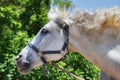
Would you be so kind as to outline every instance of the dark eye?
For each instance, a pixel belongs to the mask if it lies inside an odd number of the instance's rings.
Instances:
[[[41,32],[41,33],[45,33],[43,34],[50,32],[46,29],[42,29]]]

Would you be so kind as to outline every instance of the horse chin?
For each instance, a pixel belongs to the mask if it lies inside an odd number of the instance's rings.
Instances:
[[[31,67],[21,67],[23,68],[18,68],[19,72],[22,74],[29,74],[31,70]]]
[[[22,74],[29,74],[31,70],[32,69],[19,69],[19,72]]]
[[[19,70],[21,74],[29,74],[30,72],[30,70]]]

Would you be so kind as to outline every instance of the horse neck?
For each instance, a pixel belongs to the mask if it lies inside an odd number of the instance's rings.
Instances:
[[[81,32],[80,31],[78,27],[71,27],[70,32],[70,47],[69,48],[71,52],[80,52],[80,54],[81,54],[87,59],[91,62],[95,64],[98,64],[96,62],[96,58],[99,59],[96,57],[99,57],[99,55],[95,53],[97,53],[99,52],[95,50],[98,50],[94,48],[97,46],[93,45],[94,44],[91,39],[91,41],[88,39],[90,39],[89,35],[84,34],[84,31],[83,33]]]
[[[75,52],[80,52],[84,57],[97,66],[105,72],[109,74],[110,75],[114,75],[112,76],[117,78],[115,79],[120,79],[119,75],[117,74],[120,74],[120,66],[117,65],[120,65],[120,57],[117,58],[117,56],[120,56],[119,51],[118,52],[115,48],[119,45],[120,41],[115,39],[114,35],[113,37],[108,36],[110,35],[97,33],[94,31],[93,30],[91,34],[91,32],[86,32],[88,31],[85,32],[81,30],[77,27],[70,27],[70,43],[69,47],[70,51]],[[116,54],[114,54],[114,51],[116,51]],[[113,50],[113,54],[112,52]]]

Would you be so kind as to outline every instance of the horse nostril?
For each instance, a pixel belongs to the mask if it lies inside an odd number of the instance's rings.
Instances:
[[[24,66],[29,66],[29,63],[24,63]]]
[[[16,61],[21,59],[22,57],[22,55],[18,55],[16,59]]]
[[[26,67],[30,66],[30,65],[29,61],[23,60],[22,63],[23,61],[23,66]]]

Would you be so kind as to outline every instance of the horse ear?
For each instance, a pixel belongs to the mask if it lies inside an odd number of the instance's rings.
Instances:
[[[69,19],[65,19],[64,21],[67,25],[72,26],[74,22],[70,19],[68,18]]]
[[[64,27],[66,27],[66,23],[64,21],[63,26]]]
[[[66,22],[60,19],[57,19],[53,22],[57,23],[58,26],[63,29],[64,28],[68,26]]]
[[[68,24],[65,22],[63,22],[62,27],[64,28],[68,27]]]

